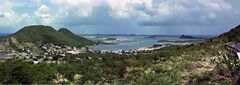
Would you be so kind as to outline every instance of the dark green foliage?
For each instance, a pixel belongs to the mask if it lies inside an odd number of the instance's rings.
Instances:
[[[61,65],[57,65],[57,72],[58,72],[64,76],[68,79],[72,81],[73,81],[73,78],[74,76],[77,72],[76,67],[72,65],[68,64],[59,64]]]
[[[83,44],[81,43],[91,43],[91,41],[81,37],[76,36],[66,29],[63,31],[60,30],[59,32],[52,28],[53,27],[40,25],[36,25],[34,26],[27,26],[23,28],[17,32],[7,37],[14,37],[20,42],[37,42],[52,43],[58,45],[62,45],[79,46]]]
[[[56,74],[60,74],[62,75],[71,82],[75,82],[81,84],[90,83],[113,83],[130,84],[130,82],[139,82],[143,79],[148,78],[144,84],[149,84],[149,82],[155,82],[159,83],[160,82],[173,83],[177,83],[180,81],[171,79],[180,78],[180,76],[176,73],[172,73],[177,71],[174,70],[170,71],[160,67],[158,68],[154,68],[157,74],[146,74],[142,75],[143,72],[153,64],[154,64],[153,55],[144,54],[140,55],[120,55],[112,53],[101,54],[95,53],[85,53],[80,55],[67,55],[73,58],[80,58],[83,60],[69,59],[66,63],[56,64],[48,64],[43,62],[38,64],[33,64],[29,62],[21,60],[9,60],[3,63],[0,63],[0,83],[12,84],[31,83],[31,84],[36,83],[44,84],[48,83],[53,83],[53,79],[56,79]],[[73,76],[77,74],[82,76],[80,80],[76,81]],[[127,68],[141,68],[134,70],[128,71]],[[166,57],[170,54],[163,55],[161,53],[161,57]],[[169,75],[173,77],[164,77]],[[159,80],[158,77],[163,77]],[[168,61],[168,58],[164,61]]]
[[[39,84],[48,83],[52,83],[52,79],[55,79],[56,77],[56,75],[55,75],[57,72],[54,67],[56,66],[52,66],[46,63],[40,63],[36,65],[33,65],[33,72],[31,73],[35,74],[33,76],[34,83],[41,83]]]
[[[25,84],[42,83],[51,83],[55,76],[56,71],[49,65],[45,63],[37,64],[38,65],[33,65],[32,63],[21,60],[9,60],[4,63],[0,63],[0,83],[7,84]]]

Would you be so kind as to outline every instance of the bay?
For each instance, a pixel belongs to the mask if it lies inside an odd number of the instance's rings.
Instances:
[[[140,48],[145,47],[150,47],[154,45],[155,44],[166,44],[171,42],[158,42],[159,40],[176,41],[183,40],[187,40],[185,39],[181,39],[178,37],[165,37],[167,36],[162,37],[146,38],[149,36],[84,36],[87,38],[91,40],[100,40],[104,42],[111,43],[119,43],[117,44],[100,45],[92,46],[88,46],[90,49],[97,50],[115,51],[122,50],[127,50]],[[108,38],[114,38],[114,40],[108,40]],[[171,43],[173,43],[172,41]]]

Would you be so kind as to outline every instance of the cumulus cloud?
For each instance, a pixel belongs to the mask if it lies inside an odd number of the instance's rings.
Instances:
[[[82,16],[86,17],[91,15],[92,13],[92,11],[93,7],[94,7],[100,4],[101,0],[51,0],[51,3],[58,5],[59,5],[60,13],[64,14],[65,15],[73,14],[77,16]]]
[[[235,19],[239,13],[238,8],[236,4],[234,5],[235,1],[217,0],[190,0],[192,1],[186,0],[51,0],[52,3],[59,6],[60,10],[60,14],[64,16],[57,22],[69,26],[99,25],[106,25],[114,24],[117,26],[127,26],[122,23],[118,23],[119,25],[115,24],[116,22],[120,22],[123,20],[130,20],[131,24],[138,25],[137,29],[138,28],[169,28],[169,27],[178,29],[180,28],[184,29],[185,28],[192,28],[197,30],[201,27],[206,27],[201,29],[209,28],[216,29],[223,25],[227,28],[228,27],[233,24],[232,20],[236,20]],[[108,11],[101,10],[102,5],[106,7]],[[99,11],[104,12],[104,15],[100,14],[96,15]]]
[[[5,1],[1,3],[0,4],[0,13],[8,12],[8,11],[12,9],[13,5],[14,4],[9,1]]]
[[[185,0],[135,0],[52,0],[51,2],[54,4],[59,5],[61,15],[80,17],[89,17],[93,14],[93,10],[105,4],[108,8],[109,6],[109,11],[107,11],[108,16],[117,19],[135,17],[136,21],[139,25],[144,26],[154,26],[177,25],[208,25],[210,21],[211,21],[217,18],[223,13],[232,11],[233,6],[232,8],[231,4],[223,0],[195,0],[193,1]],[[91,24],[97,24],[93,21],[89,22],[87,19],[85,23],[82,19],[79,19],[79,22],[83,22],[82,23],[78,25]],[[105,17],[100,15],[99,15],[98,17]]]
[[[93,11],[91,15],[87,17],[83,16],[77,16],[79,17],[73,16],[67,16],[60,18],[57,20],[55,21],[59,21],[57,23],[61,25],[70,26],[87,26],[91,25],[100,26],[105,26],[103,25],[107,26],[114,27],[116,28],[118,25],[120,28],[119,24],[125,24],[126,26],[131,25],[131,19],[127,18],[126,20],[126,18],[122,19],[117,19],[113,18],[109,15],[109,11],[111,11],[111,10],[108,6],[104,5],[96,7],[91,11]],[[113,27],[112,29],[114,29]],[[100,16],[102,17],[99,17]]]
[[[168,1],[163,1],[157,4],[155,4],[156,7],[152,9],[151,14],[153,14],[154,15],[149,15],[148,12],[150,11],[146,10],[143,10],[142,15],[143,15],[139,21],[139,25],[148,26],[159,26],[170,25],[168,26],[175,25],[199,25],[208,25],[211,20],[217,18],[218,15],[222,13],[225,14],[225,12],[231,12],[232,6],[228,3],[222,0],[198,0],[194,1],[184,0],[166,0]],[[150,16],[145,16],[148,15]]]
[[[129,29],[140,30],[138,29],[144,30],[148,29],[151,32],[149,29],[154,30],[158,29],[165,30],[163,32],[167,32],[174,29],[178,30],[173,32],[181,31],[192,29],[197,33],[197,30],[201,31],[205,29],[221,29],[221,31],[226,31],[226,28],[229,28],[240,23],[240,20],[238,20],[240,12],[239,6],[240,0],[36,0],[38,1],[20,0],[16,1],[12,0],[8,0],[6,1],[0,1],[0,20],[3,20],[7,22],[0,22],[0,26],[6,26],[23,25],[39,24],[50,25],[58,27],[60,26],[75,27],[88,27],[92,29],[97,30],[107,28],[106,31],[110,31],[110,29],[128,30]],[[158,31],[160,33],[163,31]]]
[[[13,8],[16,6],[19,6],[17,5],[16,5],[13,3],[9,1],[0,1],[1,2],[0,5],[0,29],[3,29],[1,30],[5,29],[7,31],[12,30],[10,31],[15,31],[22,27],[23,25],[27,25],[34,24],[33,16],[32,18],[29,14],[25,13],[20,13],[16,12]]]
[[[45,5],[43,5],[39,8],[37,8],[39,9],[34,12],[36,16],[44,18],[49,18],[50,16],[50,9]]]

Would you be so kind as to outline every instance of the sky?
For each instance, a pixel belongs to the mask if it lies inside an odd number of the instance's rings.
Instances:
[[[148,34],[171,35],[179,35],[183,34],[196,35],[216,35],[228,31],[232,28],[240,24],[240,0],[0,0],[0,33],[13,33],[19,30],[25,26],[32,25],[46,25],[51,26],[56,29],[63,28],[67,28],[73,32],[77,34]]]

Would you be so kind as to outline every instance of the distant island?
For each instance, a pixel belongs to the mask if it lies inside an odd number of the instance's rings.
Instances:
[[[165,37],[180,37],[176,35],[145,35],[146,37],[144,38],[152,38]]]
[[[199,36],[201,37],[197,36],[186,35],[182,35],[178,38],[183,39],[209,39],[205,37],[203,37]]]

